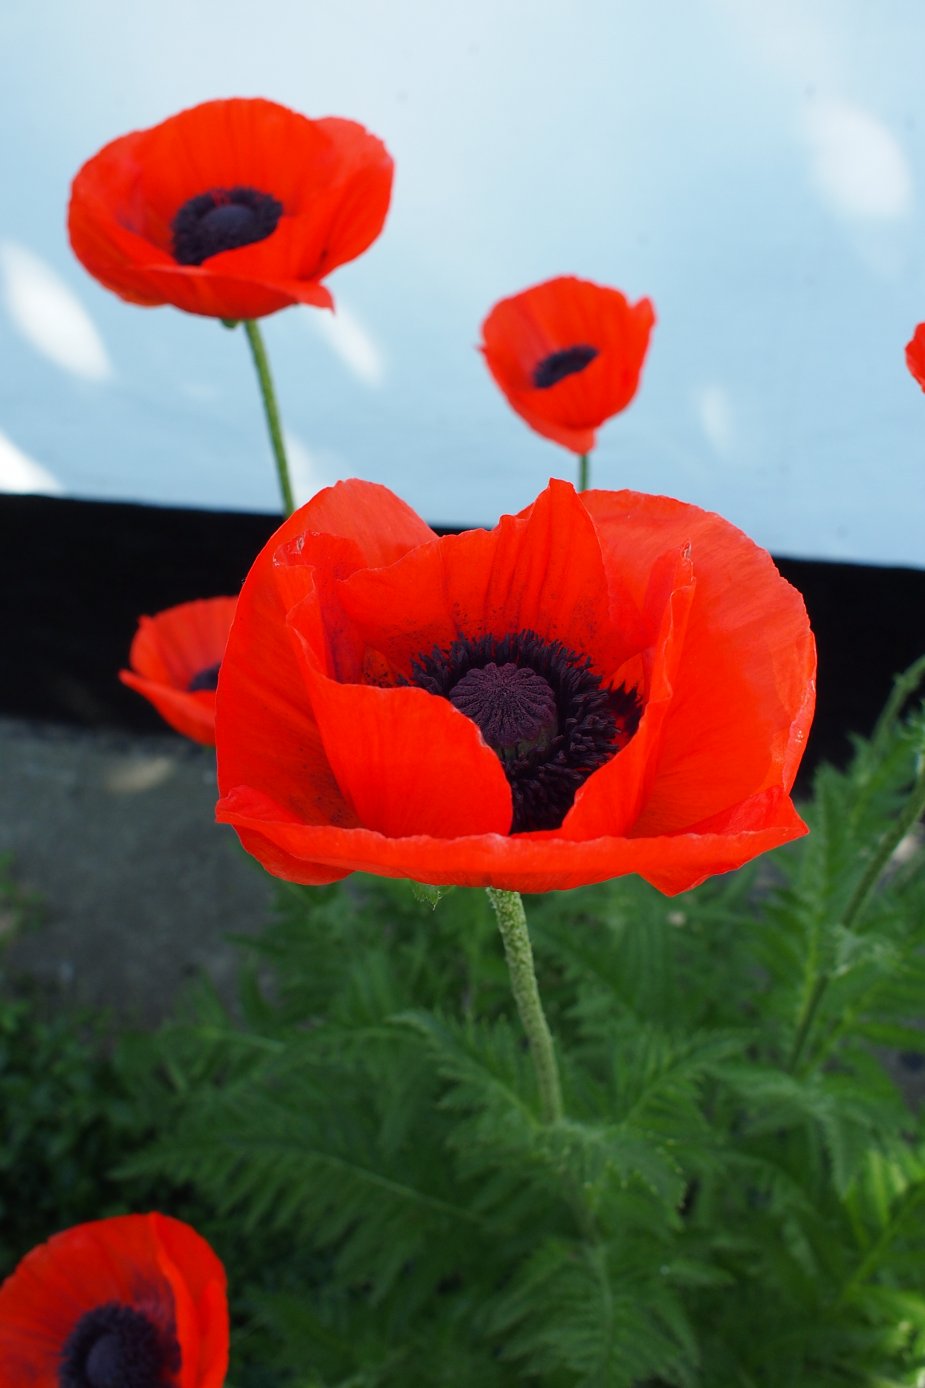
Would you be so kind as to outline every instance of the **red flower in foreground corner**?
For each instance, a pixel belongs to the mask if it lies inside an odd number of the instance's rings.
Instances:
[[[677,893],[806,832],[788,797],[814,710],[815,651],[802,599],[780,576],[768,555],[722,518],[673,500],[625,491],[576,493],[569,484],[553,481],[532,506],[494,529],[439,538],[402,502],[382,486],[353,480],[323,491],[286,521],[259,555],[242,589],[223,664],[217,708],[218,819],[234,825],[245,848],[277,876],[308,884],[329,883],[355,870],[443,883],[545,892],[637,872],[664,892]]]
[[[0,1382],[4,1388],[222,1388],[227,1367],[229,1336],[224,1269],[211,1248],[190,1226],[168,1216],[153,1213],[105,1219],[72,1227],[31,1251],[0,1289]]]
[[[916,328],[912,338],[906,347],[906,361],[908,369],[921,388],[925,391],[925,323],[921,323]]]
[[[359,256],[380,234],[389,205],[394,164],[383,144],[360,125],[341,118],[310,119],[263,99],[214,100],[181,112],[158,125],[114,139],[80,169],[73,183],[68,219],[72,248],[87,270],[106,287],[130,302],[148,306],[170,304],[188,312],[228,319],[257,319],[296,302],[332,308],[332,297],[321,281],[334,268]]]
[[[482,324],[483,352],[491,374],[514,410],[537,432],[577,454],[588,454],[595,445],[595,429],[627,406],[635,394],[656,314],[647,297],[632,306],[620,291],[568,276],[546,281],[496,304]]]
[[[142,616],[129,653],[130,669],[119,672],[122,682],[148,699],[169,725],[182,734],[200,743],[214,745],[215,688],[236,604],[234,597],[217,597],[187,602],[165,610],[153,617]]]

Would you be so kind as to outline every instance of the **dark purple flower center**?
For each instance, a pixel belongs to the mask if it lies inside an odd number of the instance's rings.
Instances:
[[[566,377],[584,370],[599,354],[599,348],[586,344],[577,344],[552,353],[538,362],[533,369],[533,384],[536,389],[548,389]]]
[[[195,674],[190,680],[187,686],[187,692],[210,691],[215,691],[222,662],[216,662],[215,664],[204,668]]]
[[[58,1388],[170,1388],[181,1362],[180,1349],[173,1335],[166,1338],[150,1318],[133,1307],[116,1302],[109,1302],[83,1314],[63,1346],[58,1372]]]
[[[445,652],[437,648],[413,661],[411,683],[446,699],[478,725],[486,742],[497,753],[511,787],[513,804],[512,833],[560,828],[580,786],[630,740],[637,727],[642,710],[634,690],[606,688],[587,658],[569,650],[558,641],[546,641],[530,630],[502,637],[460,638]]]
[[[229,189],[218,188],[192,197],[177,212],[171,225],[174,258],[181,265],[197,265],[217,254],[261,241],[274,233],[283,211],[283,204],[270,195],[248,187],[239,186]]]

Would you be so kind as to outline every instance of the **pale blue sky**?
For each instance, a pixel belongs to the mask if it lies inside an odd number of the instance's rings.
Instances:
[[[265,321],[302,498],[341,475],[384,480],[434,522],[487,523],[529,501],[550,475],[573,476],[570,456],[534,435],[505,406],[476,351],[480,321],[496,299],[556,274],[575,273],[654,300],[659,319],[637,401],[601,431],[594,483],[669,493],[722,512],[778,554],[918,565],[925,563],[925,397],[905,372],[903,346],[925,311],[925,83],[925,9],[914,0],[660,0],[476,1],[453,7],[416,0],[265,1],[163,0],[157,5],[6,1],[0,13],[5,138],[0,156],[0,490],[49,490],[73,496],[274,511],[278,501],[245,341],[211,321],[126,305],[96,285],[71,257],[63,226],[69,182],[80,163],[108,140],[213,96],[266,95],[312,116],[338,114],[362,121],[390,146],[398,171],[386,232],[366,256],[329,278],[339,315],[294,308]]]

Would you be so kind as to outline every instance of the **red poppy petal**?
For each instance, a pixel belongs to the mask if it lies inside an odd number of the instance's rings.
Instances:
[[[321,491],[289,520],[293,533],[314,531],[337,535],[354,542],[360,550],[364,565],[373,568],[392,564],[407,552],[436,538],[435,532],[404,502],[383,485],[353,479],[338,483]],[[299,517],[300,525],[291,526]]]
[[[203,745],[215,745],[215,692],[206,690],[189,693],[135,675],[130,671],[119,671],[120,682],[133,689],[149,701],[168,725],[182,735]]]
[[[925,392],[925,323],[920,323],[916,328],[912,338],[905,348],[907,367],[918,384]]]
[[[577,653],[589,655],[598,671],[607,677],[629,656],[633,627],[630,619],[624,632],[612,622],[607,576],[593,524],[570,484],[553,480],[531,508],[518,517],[504,517],[494,531],[470,531],[412,550],[389,570],[361,570],[339,586],[338,597],[353,625],[353,634],[381,653],[389,665],[408,675],[413,658],[450,645],[461,635],[473,637],[488,633],[498,636],[530,629],[549,641],[558,640]]]
[[[775,784],[789,790],[805,743],[814,702],[815,649],[801,596],[780,577],[769,555],[723,519],[669,499],[625,493],[586,493],[583,499],[617,565],[630,555],[637,585],[667,546],[690,543],[696,590],[676,678],[676,691],[666,723],[650,794],[634,832],[643,834],[674,832],[722,811]],[[624,578],[631,585],[634,577],[626,566]]]
[[[411,547],[434,538],[433,533],[408,506],[379,484],[351,481],[323,490],[282,525],[255,561],[238,602],[235,621],[229,639],[216,704],[217,725],[229,728],[217,766],[220,790],[251,784],[298,809],[310,821],[353,822],[353,816],[328,766],[305,684],[299,639],[286,624],[286,615],[316,589],[316,569],[328,593],[333,580],[367,564],[388,564]],[[247,728],[248,738],[236,737],[234,728]],[[230,683],[223,676],[228,667],[235,673]]]
[[[221,664],[237,600],[231,597],[219,597],[183,603],[150,617],[142,617],[130,649],[130,670],[119,672],[122,682],[148,698],[168,724],[184,735],[207,745],[214,744],[214,689],[190,691],[189,687],[196,677],[212,670]]]
[[[307,663],[306,674],[323,745],[337,784],[361,825],[392,837],[426,834],[438,839],[485,832],[508,833],[512,818],[511,792],[499,759],[485,743],[477,726],[443,699],[414,688],[387,689],[336,682],[316,672]]]
[[[222,1388],[227,1370],[229,1351],[229,1326],[224,1268],[210,1246],[190,1226],[166,1216],[152,1213],[149,1217],[153,1229],[158,1265],[173,1293],[177,1338],[182,1356],[177,1388]]]
[[[303,303],[326,309],[332,308],[334,301],[326,287],[313,281],[293,281],[287,278],[276,282],[260,281],[220,274],[202,267],[153,266],[136,276],[136,284],[149,286],[153,296],[148,301],[151,305],[169,303],[182,311],[203,316],[240,320],[260,318],[296,303]],[[96,277],[107,284],[103,274]],[[139,289],[136,301],[141,302]]]
[[[643,838],[604,837],[582,841],[561,838],[556,832],[513,836],[489,835],[444,840],[421,836],[394,839],[363,828],[344,829],[333,826],[306,826],[280,816],[271,802],[242,790],[223,797],[217,808],[217,819],[233,824],[241,836],[252,831],[258,839],[272,842],[286,879],[312,883],[323,869],[340,872],[363,871],[391,877],[404,877],[434,885],[487,886],[524,892],[564,890],[633,873],[640,875],[669,896],[693,888],[709,876],[735,869],[754,857],[804,834],[807,828],[782,792],[768,792],[740,811],[736,829]],[[290,875],[288,864],[305,865],[306,876]]]
[[[556,443],[577,455],[590,454],[596,446],[597,432],[595,427],[578,428],[556,422],[531,409],[518,397],[517,401],[509,400],[518,415],[538,434]]]
[[[130,649],[129,660],[132,670],[138,675],[185,689],[196,675],[219,663],[223,656],[236,605],[234,596],[193,600],[167,609],[153,617],[142,617]]]
[[[227,822],[233,826],[243,849],[250,854],[270,873],[284,880],[306,886],[323,886],[341,880],[352,873],[350,868],[333,868],[305,860],[290,853],[271,835],[247,825],[301,824],[297,816],[277,804],[263,793],[248,787],[236,787],[220,798],[216,810],[217,822]]]
[[[651,605],[659,612],[659,623],[650,648],[643,658],[644,707],[640,725],[628,744],[581,786],[559,832],[565,837],[587,839],[631,833],[651,792],[667,718],[669,718],[696,585],[689,556],[685,553],[665,555],[656,567],[650,594]]]

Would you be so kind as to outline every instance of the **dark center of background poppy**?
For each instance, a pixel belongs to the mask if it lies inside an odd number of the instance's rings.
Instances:
[[[577,344],[552,353],[537,363],[533,370],[533,384],[536,389],[548,389],[566,377],[584,370],[599,354],[599,348],[586,344]]]
[[[187,692],[210,691],[216,691],[221,662],[216,663],[197,672],[190,680],[187,686]]]
[[[174,258],[181,265],[197,265],[214,255],[261,241],[273,233],[283,212],[283,204],[270,195],[248,187],[240,186],[229,189],[214,189],[190,198],[177,212],[171,224]]]
[[[637,727],[642,710],[634,691],[606,688],[587,658],[569,650],[558,641],[547,642],[530,630],[502,637],[460,638],[445,652],[437,648],[413,661],[411,683],[446,699],[478,725],[486,742],[498,755],[510,785],[513,804],[512,833],[560,828],[580,786],[630,740]]]
[[[151,1320],[134,1307],[110,1301],[82,1315],[62,1349],[58,1375],[59,1388],[168,1388],[180,1367],[180,1350],[175,1338],[165,1339]]]

